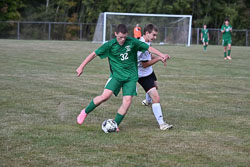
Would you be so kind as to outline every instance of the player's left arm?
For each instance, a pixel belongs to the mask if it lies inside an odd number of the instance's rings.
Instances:
[[[157,56],[155,56],[155,57],[148,61],[142,61],[141,63],[144,69],[145,68],[151,66],[155,64],[160,61],[164,61],[163,60],[161,57]]]
[[[207,32],[208,40],[210,40],[209,31],[208,34]]]
[[[158,56],[159,56],[165,60],[166,59],[170,59],[170,56],[168,54],[164,54],[162,53],[158,50],[152,47],[149,47],[148,50],[149,52]]]

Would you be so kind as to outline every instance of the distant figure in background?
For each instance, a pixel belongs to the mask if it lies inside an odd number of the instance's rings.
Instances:
[[[233,26],[229,25],[229,20],[227,17],[224,21],[224,23],[221,28],[222,36],[222,44],[224,47],[224,60],[228,60],[227,59],[231,60],[231,55],[230,57],[231,51],[232,38],[231,35],[232,31],[232,27]],[[228,54],[227,52],[228,50]]]
[[[206,23],[205,25],[204,23],[203,28],[201,31],[201,40],[203,44],[203,48],[205,52],[208,45],[209,39],[209,33],[207,27]]]
[[[141,37],[141,28],[138,23],[137,25],[136,23],[136,27],[134,29],[134,38],[140,39]]]

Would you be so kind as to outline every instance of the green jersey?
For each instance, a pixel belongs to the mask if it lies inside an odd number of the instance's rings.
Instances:
[[[203,39],[204,38],[208,38],[208,29],[203,29],[201,31]]]
[[[222,32],[225,28],[225,32],[223,32],[222,39],[231,39],[231,33],[230,29],[232,29],[232,26],[230,25],[226,26],[224,23],[221,28],[221,30]]]
[[[131,37],[127,37],[125,42],[121,47],[115,38],[107,42],[100,47],[95,51],[96,55],[103,59],[104,58],[108,57],[109,63],[110,64],[111,76],[115,78],[120,81],[133,80],[138,80],[138,76],[137,57],[137,51],[145,52],[150,47],[147,44],[136,39]]]

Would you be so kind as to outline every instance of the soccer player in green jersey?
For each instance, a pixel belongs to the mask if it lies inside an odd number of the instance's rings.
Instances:
[[[204,51],[206,51],[207,45],[208,47],[209,37],[209,33],[207,27],[206,23],[205,25],[204,23],[203,28],[201,31],[201,40],[203,44]]]
[[[232,40],[231,35],[232,31],[232,27],[229,23],[229,19],[227,17],[224,22],[224,23],[221,28],[222,36],[222,44],[224,47],[224,60],[228,59],[231,60],[231,55],[230,57],[231,52],[231,48]]]
[[[143,52],[148,51],[161,57],[165,62],[167,59],[167,54],[164,54],[143,42],[142,42],[137,39],[127,36],[128,32],[127,27],[123,24],[119,24],[116,29],[115,34],[116,38],[113,39],[107,42],[86,57],[76,71],[78,76],[81,75],[86,65],[96,57],[104,58],[108,58],[110,66],[110,77],[107,82],[104,89],[103,93],[99,96],[97,96],[90,102],[88,106],[81,111],[77,118],[77,123],[82,124],[89,113],[102,103],[109,99],[113,93],[116,97],[119,93],[122,87],[123,97],[122,104],[118,110],[115,119],[114,119],[119,126],[128,110],[132,102],[132,97],[137,95],[136,89],[136,85],[138,78],[137,55],[137,51]],[[116,130],[119,131],[119,128]]]

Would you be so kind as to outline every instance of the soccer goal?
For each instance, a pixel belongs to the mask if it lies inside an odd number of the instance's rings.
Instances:
[[[133,30],[136,24],[139,24],[142,29],[142,35],[144,26],[150,23],[155,24],[158,28],[158,36],[154,43],[164,44],[177,45],[183,45],[190,46],[191,37],[191,33],[192,15],[180,15],[158,14],[152,14],[130,13],[122,13],[110,12],[106,12],[101,14],[100,12],[93,39],[93,42],[99,42],[103,43],[115,37],[114,33],[116,25],[121,24],[121,23],[127,25],[128,29],[128,35],[133,37]]]

